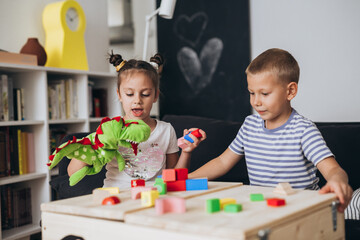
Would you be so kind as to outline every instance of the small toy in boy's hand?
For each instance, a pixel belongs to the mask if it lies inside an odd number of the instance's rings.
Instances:
[[[183,149],[183,148],[187,147],[187,145],[184,140],[184,139],[192,143],[194,143],[194,140],[188,135],[191,134],[196,137],[201,139],[202,135],[199,130],[200,129],[197,129],[195,130],[191,132],[190,132],[183,137],[179,138],[178,141],[178,146]]]
[[[122,156],[118,150],[119,146],[130,148],[132,148],[135,155],[137,154],[137,148],[139,143],[145,141],[149,138],[151,131],[150,127],[146,123],[141,120],[125,120],[121,117],[109,118],[107,117],[102,119],[100,124],[96,131],[83,138],[79,139],[74,138],[58,147],[49,158],[50,162],[47,164],[50,170],[57,165],[61,160],[65,156],[70,159],[74,158],[88,164],[70,176],[70,186],[74,185],[87,175],[91,175],[99,173],[104,165],[111,161],[114,157],[117,159],[119,171],[123,170],[125,166],[125,162]]]

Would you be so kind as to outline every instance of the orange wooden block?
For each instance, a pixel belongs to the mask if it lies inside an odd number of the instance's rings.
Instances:
[[[172,181],[176,181],[176,174],[175,169],[163,169],[162,172],[162,179],[166,182]]]

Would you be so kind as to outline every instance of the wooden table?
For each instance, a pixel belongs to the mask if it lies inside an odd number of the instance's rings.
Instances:
[[[141,207],[141,199],[131,200],[130,190],[121,191],[118,195],[122,202],[116,205],[103,205],[93,202],[93,196],[89,195],[41,204],[42,216],[42,239],[60,239],[68,235],[80,236],[85,239],[165,239],[173,240],[205,239],[335,239],[344,239],[344,216],[333,209],[333,203],[336,199],[334,194],[326,194],[320,195],[317,191],[299,190],[293,195],[285,196],[273,193],[274,188],[259,187],[243,185],[239,183],[209,182],[209,190],[176,192],[171,192],[159,197],[179,196],[185,198],[187,211],[183,214],[168,213],[163,215],[157,215],[154,208]],[[233,198],[244,207],[240,213],[227,213],[223,211],[211,214],[207,213],[205,209],[205,201],[212,198]],[[266,201],[258,202],[251,202],[248,196],[252,193],[262,193],[266,199],[276,197],[286,199],[286,206],[280,207],[270,207],[266,205]]]

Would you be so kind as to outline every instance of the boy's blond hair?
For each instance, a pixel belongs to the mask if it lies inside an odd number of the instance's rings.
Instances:
[[[297,62],[293,56],[288,52],[284,50],[276,48],[272,48],[265,51],[255,58],[249,65],[246,70],[246,74],[255,74],[265,72],[269,72],[273,73],[277,75],[278,79],[285,83],[296,82],[298,84],[300,71],[299,66]]]

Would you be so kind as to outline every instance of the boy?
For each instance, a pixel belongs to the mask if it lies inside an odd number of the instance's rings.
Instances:
[[[300,115],[291,107],[291,101],[297,94],[300,69],[297,62],[289,52],[279,49],[269,49],[261,54],[252,61],[246,70],[248,87],[250,94],[250,103],[258,115],[251,115],[246,118],[236,137],[227,149],[218,157],[210,161],[189,175],[189,178],[206,177],[210,180],[220,177],[226,173],[245,155],[251,185],[275,186],[280,182],[289,182],[294,188],[319,190],[318,184],[319,180],[316,176],[316,167],[328,182],[320,191],[320,193],[334,192],[339,199],[340,203],[338,210],[343,213],[351,198],[352,190],[348,183],[348,176],[336,161],[333,155],[326,145],[321,134],[314,123]]]

